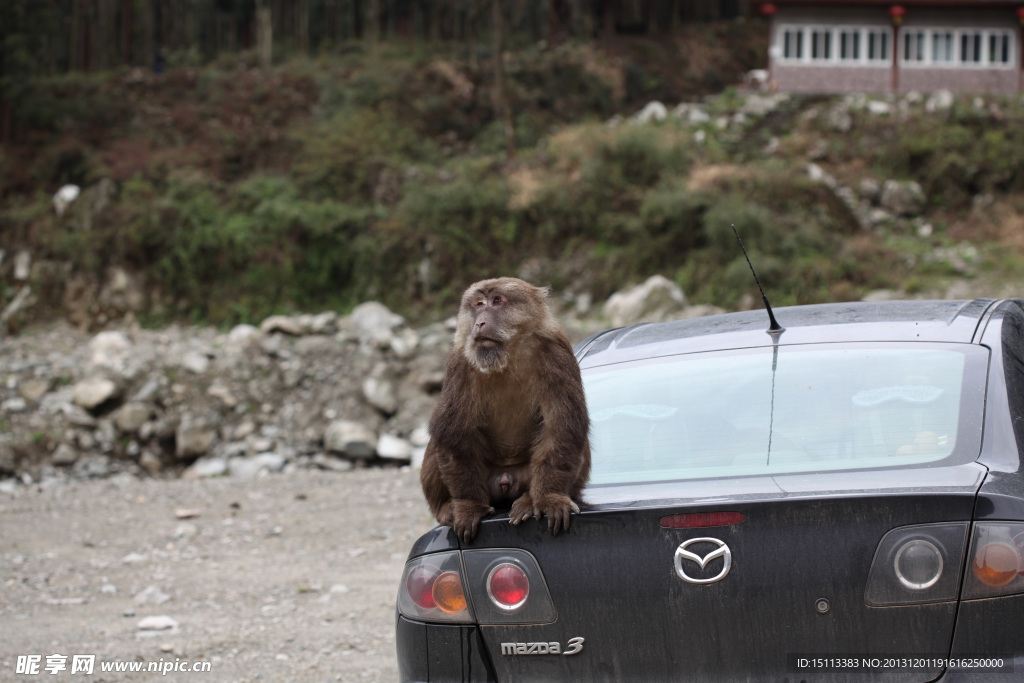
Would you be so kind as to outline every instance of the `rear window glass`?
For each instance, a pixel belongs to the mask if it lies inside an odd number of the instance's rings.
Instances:
[[[590,485],[906,466],[977,458],[988,352],[978,346],[923,344],[891,345],[796,345],[692,354],[605,366],[587,371],[584,376],[592,427],[593,468]]]

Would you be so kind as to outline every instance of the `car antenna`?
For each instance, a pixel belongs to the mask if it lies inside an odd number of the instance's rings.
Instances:
[[[767,333],[772,336],[776,343],[781,335],[785,330],[778,322],[775,317],[770,303],[763,289],[736,228],[734,223],[731,226],[757,285],[761,293],[764,304],[769,317],[770,323]]]

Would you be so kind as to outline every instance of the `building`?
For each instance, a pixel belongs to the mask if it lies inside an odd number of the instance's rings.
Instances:
[[[897,4],[889,0],[776,0],[756,3],[761,13],[770,18],[769,79],[780,90],[795,92],[895,92],[949,90],[960,92],[1020,93],[1024,90],[1024,0],[902,0]]]

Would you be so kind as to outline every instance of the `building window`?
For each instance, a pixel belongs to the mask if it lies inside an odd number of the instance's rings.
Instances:
[[[890,57],[888,45],[889,41],[889,30],[867,30],[867,59],[870,61],[888,61]]]
[[[831,61],[831,47],[832,31],[828,29],[812,29],[811,34],[811,59],[815,61]]]
[[[932,61],[936,63],[952,63],[954,60],[954,36],[952,31],[934,31],[932,34]]]
[[[982,33],[978,31],[961,32],[961,40],[960,61],[964,64],[982,64]]]
[[[799,29],[788,29],[783,31],[783,55],[784,59],[799,60],[803,59],[803,31]]]
[[[993,32],[989,37],[989,49],[988,60],[990,64],[1007,65],[1011,65],[1011,43],[1010,34],[1003,32]]]
[[[860,61],[860,42],[861,32],[858,30],[844,30],[839,31],[839,59],[845,61]]]
[[[926,40],[927,36],[924,31],[914,30],[907,30],[904,34],[904,50],[903,59],[907,62],[924,62],[926,58]]]

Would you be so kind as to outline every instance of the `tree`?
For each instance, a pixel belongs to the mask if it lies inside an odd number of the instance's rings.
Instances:
[[[495,67],[494,109],[497,115],[501,117],[504,121],[507,149],[507,157],[510,161],[516,157],[516,148],[514,120],[510,102],[504,67],[504,24],[501,0],[492,0],[492,29],[494,36],[494,59]]]

